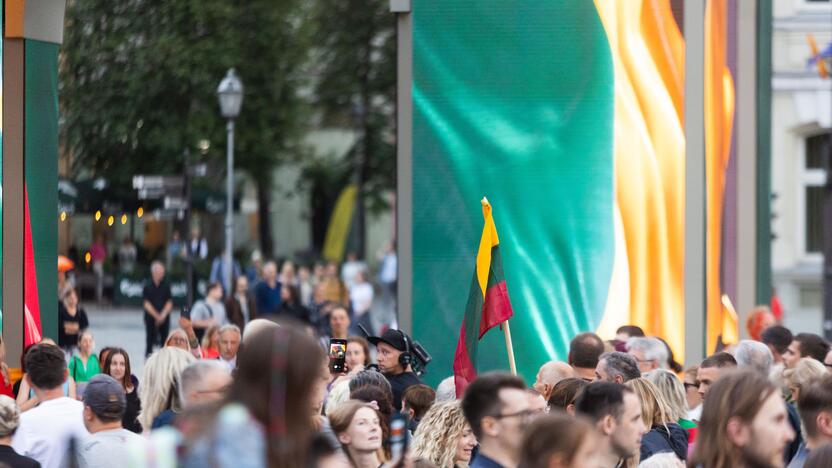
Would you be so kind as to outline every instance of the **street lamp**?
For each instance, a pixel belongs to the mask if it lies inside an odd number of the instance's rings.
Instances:
[[[243,86],[234,69],[230,68],[217,88],[217,92],[222,116],[227,119],[226,131],[227,135],[227,163],[225,238],[224,269],[225,277],[224,289],[226,294],[232,294],[233,256],[233,170],[234,148],[234,136],[235,120],[239,115],[243,100]]]

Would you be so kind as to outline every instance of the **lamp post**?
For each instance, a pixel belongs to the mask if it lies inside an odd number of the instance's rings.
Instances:
[[[243,100],[243,85],[233,68],[228,70],[226,75],[219,85],[217,91],[222,116],[227,119],[226,131],[227,135],[227,167],[226,196],[225,241],[224,264],[224,289],[226,294],[232,294],[233,256],[233,184],[234,136],[235,120],[239,115]]]

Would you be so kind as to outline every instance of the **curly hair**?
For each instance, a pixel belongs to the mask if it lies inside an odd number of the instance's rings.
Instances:
[[[456,466],[455,457],[457,444],[468,426],[459,401],[438,402],[429,409],[421,421],[415,433],[411,449],[411,455],[414,459],[421,458],[429,460],[440,468],[450,468]]]

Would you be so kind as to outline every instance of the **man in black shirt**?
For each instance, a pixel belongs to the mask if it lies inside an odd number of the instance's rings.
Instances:
[[[412,351],[412,341],[410,337],[400,330],[389,329],[379,337],[369,337],[368,340],[377,347],[377,361],[380,371],[387,379],[391,385],[393,396],[393,404],[397,412],[402,409],[402,398],[404,393],[409,387],[422,383],[413,371],[411,364],[414,358]]]
[[[144,286],[143,293],[144,320],[146,331],[146,357],[152,353],[154,345],[158,344],[162,345],[169,331],[170,323],[169,317],[173,307],[171,291],[169,285],[164,281],[165,269],[161,262],[155,261],[151,264],[151,281]]]

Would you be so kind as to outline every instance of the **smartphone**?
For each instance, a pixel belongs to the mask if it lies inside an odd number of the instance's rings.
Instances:
[[[347,340],[333,338],[330,339],[329,362],[329,368],[331,373],[341,373],[345,371],[346,361],[346,356]]]
[[[389,443],[391,451],[391,458],[393,461],[400,460],[400,465],[407,450],[408,444],[407,417],[401,413],[394,413],[390,418],[390,432]]]
[[[190,309],[188,306],[182,306],[181,310],[180,317],[183,318],[190,320],[191,316]]]

